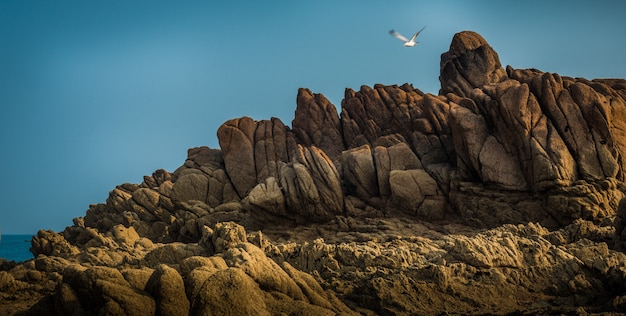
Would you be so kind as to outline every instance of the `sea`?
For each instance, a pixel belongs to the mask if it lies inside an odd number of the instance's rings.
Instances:
[[[34,258],[33,254],[30,252],[31,242],[33,235],[22,235],[2,234],[0,240],[0,257],[10,261],[22,262]]]

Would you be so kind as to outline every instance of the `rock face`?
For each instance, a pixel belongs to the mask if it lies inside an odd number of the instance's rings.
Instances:
[[[503,68],[495,51],[480,35],[467,31],[455,34],[449,51],[441,55],[440,95],[425,94],[409,85],[361,87],[359,91],[347,89],[339,111],[323,96],[302,88],[297,93],[295,117],[290,128],[276,118],[258,121],[245,117],[225,122],[217,131],[221,149],[191,148],[183,165],[172,173],[159,169],[138,184],[121,184],[112,190],[106,203],[91,205],[85,214],[62,232],[40,231],[32,242],[33,261],[0,264],[0,314],[116,315],[303,314],[526,314],[626,312],[626,137],[626,80],[569,78],[532,69]]]

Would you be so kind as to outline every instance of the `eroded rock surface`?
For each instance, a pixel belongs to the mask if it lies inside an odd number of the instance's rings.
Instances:
[[[62,232],[40,231],[31,243],[35,259],[22,263],[0,262],[0,314],[114,315],[281,314],[341,315],[362,314],[487,314],[618,313],[626,311],[626,136],[626,80],[570,78],[533,69],[503,68],[494,49],[479,34],[467,31],[454,35],[449,51],[441,55],[440,95],[426,94],[408,84],[347,89],[339,111],[324,96],[302,88],[297,93],[295,117],[290,128],[276,118],[258,121],[245,117],[226,121],[217,131],[221,149],[189,148],[187,161],[175,171],[157,170],[138,184],[122,184],[113,189],[105,203],[91,205],[85,214]]]

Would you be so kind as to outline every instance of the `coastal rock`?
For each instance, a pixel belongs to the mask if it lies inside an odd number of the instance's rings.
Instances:
[[[153,274],[148,281],[145,290],[154,297],[156,304],[156,315],[181,315],[179,316],[189,315],[190,304],[186,296],[184,283],[180,274],[174,269],[164,264],[161,264],[156,267]]]
[[[61,309],[60,314],[98,314],[121,315],[155,315],[155,301],[148,293],[132,287],[124,278],[119,270],[113,268],[97,267],[67,269],[64,273],[63,285],[57,290],[56,299]]]
[[[339,174],[329,157],[322,151],[315,147],[307,148],[298,145],[294,160],[288,164],[283,165],[280,172],[281,176],[280,182],[284,192],[286,204],[290,211],[300,218],[315,222],[327,221],[342,213],[343,209],[343,192]]]
[[[74,255],[80,252],[75,246],[70,244],[63,236],[57,233],[47,230],[40,230],[37,235],[32,239],[30,251],[32,252],[34,256],[41,254],[49,256],[57,256]]]
[[[234,268],[226,268],[228,269],[218,271],[209,277],[191,305],[191,314],[198,315],[271,315],[267,309],[264,298],[263,292],[255,282],[244,272],[240,269]]]
[[[570,78],[533,69],[502,68],[497,54],[481,36],[468,30],[454,35],[449,51],[441,55],[440,95],[426,94],[408,84],[363,86],[357,91],[347,88],[339,111],[322,95],[300,88],[291,129],[276,118],[258,121],[245,117],[226,121],[216,132],[221,149],[189,148],[186,162],[172,173],[159,168],[138,184],[123,183],[112,189],[105,203],[94,204],[62,232],[40,231],[31,242],[35,259],[20,263],[0,262],[0,314],[115,315],[167,314],[364,315],[517,314],[583,314],[622,313],[626,304],[626,102],[626,80]]]
[[[482,36],[476,33],[469,31],[464,31],[454,35],[449,51],[441,55],[440,74],[441,89],[439,94],[444,95],[448,93],[453,93],[462,97],[470,96],[471,92],[474,88],[481,88],[486,85],[497,83],[506,78],[506,74],[501,65],[498,55]]]
[[[226,122],[219,128],[217,133],[224,159],[225,169],[228,174],[239,197],[244,197],[256,184],[257,179],[255,167],[254,146],[254,137],[257,126],[257,122],[248,117],[230,120]]]
[[[295,114],[292,124],[292,129],[298,139],[298,143],[307,146],[315,146],[321,149],[333,160],[337,159],[341,154],[344,149],[341,131],[341,126],[338,114],[334,105],[321,94],[314,94],[308,89],[301,88],[298,91]]]

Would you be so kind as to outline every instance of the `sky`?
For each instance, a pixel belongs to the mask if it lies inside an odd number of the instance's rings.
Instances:
[[[356,90],[362,85],[410,83],[424,92],[438,94],[440,55],[448,50],[453,34],[467,29],[480,33],[498,53],[502,64],[518,68],[534,68],[573,77],[596,78],[626,78],[626,1],[392,1],[267,1],[80,1],[0,0],[0,167],[4,175],[0,185],[0,231],[4,234],[34,234],[40,229],[59,231],[72,224],[72,219],[84,215],[90,204],[103,203],[114,186],[124,183],[142,183],[143,177],[161,168],[172,172],[184,163],[188,148],[203,146],[219,148],[216,133],[220,125],[229,119],[247,116],[260,120],[277,117],[291,127],[298,88],[305,87],[325,95],[339,110],[346,87]],[[426,26],[418,38],[419,46],[408,48],[387,33],[391,28],[407,36]]]

